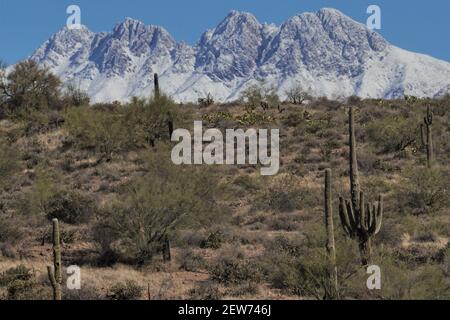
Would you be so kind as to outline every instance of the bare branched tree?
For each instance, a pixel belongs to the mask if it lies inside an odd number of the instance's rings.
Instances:
[[[305,100],[309,99],[309,95],[305,89],[299,84],[293,86],[285,92],[286,95],[289,101],[293,104],[297,105],[301,105]]]

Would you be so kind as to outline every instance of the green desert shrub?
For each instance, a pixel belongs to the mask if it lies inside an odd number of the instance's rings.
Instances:
[[[206,262],[201,254],[196,253],[196,252],[189,248],[183,248],[183,249],[180,254],[179,253],[178,260],[180,265],[180,269],[191,272],[195,272],[205,267],[206,266]]]
[[[0,275],[0,287],[5,287],[7,294],[6,299],[11,300],[31,300],[50,299],[51,289],[43,283],[37,281],[35,274],[32,270],[23,265],[19,265],[19,266],[8,269]]]
[[[326,294],[331,295],[333,291],[331,279],[328,270],[329,270],[325,253],[323,250],[311,250],[301,258],[295,259],[281,255],[276,255],[280,261],[274,267],[274,271],[270,279],[273,286],[294,295],[312,297],[318,299],[324,299]]]
[[[240,99],[244,105],[249,109],[247,110],[253,110],[259,107],[277,108],[280,103],[281,103],[279,97],[276,93],[276,91],[274,88],[266,86],[263,82],[258,84],[255,84],[250,86],[244,90],[241,94]]]
[[[124,122],[123,116],[118,112],[106,112],[87,107],[70,109],[67,115],[66,125],[69,135],[67,142],[79,149],[92,151],[101,156],[100,160],[111,161],[114,154],[119,153],[127,149],[133,141],[128,134],[129,132]]]
[[[108,291],[107,298],[111,300],[137,300],[142,297],[143,288],[133,280],[128,280],[124,282],[114,284]]]
[[[163,95],[157,98],[153,97],[148,100],[134,99],[127,108],[124,115],[126,124],[129,132],[129,136],[134,138],[134,143],[154,146],[157,141],[171,141],[171,130],[173,130],[175,124],[180,125],[179,121],[183,114],[179,107],[175,104],[173,100],[166,96]]]
[[[293,127],[304,126],[306,122],[305,116],[308,114],[302,109],[298,108],[285,114],[282,118],[282,123],[284,126]]]
[[[192,289],[188,292],[190,300],[219,300],[223,298],[223,294],[220,291],[217,284],[211,281],[205,281],[207,282],[202,282],[197,285]]]
[[[223,211],[217,202],[218,190],[218,183],[214,173],[192,167],[181,167],[173,165],[171,161],[165,158],[169,155],[164,150],[158,155],[150,153],[145,165],[148,172],[145,176],[134,180],[122,188],[117,202],[113,203],[110,209],[100,216],[96,228],[98,236],[96,240],[100,243],[109,243],[131,260],[141,264],[151,259],[154,254],[160,251],[163,238],[180,227],[202,227],[221,219]],[[98,237],[105,238],[109,241],[104,241]]]
[[[202,248],[219,249],[222,245],[224,241],[224,239],[223,234],[219,231],[214,231],[216,232],[212,232],[200,243],[200,247]]]
[[[8,110],[12,113],[24,110],[41,110],[60,106],[60,91],[61,81],[54,75],[50,72],[48,68],[39,66],[34,60],[25,60],[14,66],[13,70],[9,73],[0,72],[0,101],[4,99],[4,104]]]
[[[418,130],[420,121],[421,120],[415,117],[390,116],[381,120],[377,119],[370,123],[367,128],[367,134],[370,141],[374,143],[376,147],[381,149],[384,152],[398,152],[403,151],[408,147],[413,147],[417,148]]]
[[[291,175],[283,175],[269,180],[268,183],[256,197],[252,207],[253,211],[260,210],[264,211],[287,212],[291,212],[295,210],[312,207],[319,203],[319,190],[303,187],[297,178]]]
[[[14,249],[14,245],[18,243],[18,242],[24,238],[25,232],[23,232],[22,225],[23,222],[19,219],[10,214],[6,214],[0,211],[0,258],[2,255],[7,256],[11,253],[13,255],[14,250],[12,251],[9,249]]]
[[[6,141],[0,140],[0,187],[2,188],[7,187],[14,173],[17,172],[20,167],[19,163],[20,155],[16,148],[14,148],[7,143]]]
[[[31,280],[27,281],[21,280],[15,280],[8,285],[7,290],[7,300],[51,300],[51,291],[50,287],[45,285],[46,284],[36,282],[36,280]]]
[[[262,184],[259,176],[257,177],[252,176],[248,175],[242,175],[235,178],[230,186],[229,190],[231,193],[230,197],[234,197],[239,195],[243,193],[243,192],[252,194],[258,192],[258,190],[262,188]]]
[[[80,289],[81,290],[70,290],[65,287],[67,286],[63,286],[63,296],[64,300],[83,300],[81,301],[96,300],[94,301],[102,300],[106,297],[104,297],[99,289],[88,284],[83,284]]]
[[[85,106],[89,105],[90,101],[90,99],[89,95],[78,86],[78,87],[73,84],[70,84],[65,87],[62,98],[67,107],[68,106],[74,106],[76,107]]]
[[[171,99],[165,96],[161,96],[158,98],[151,98],[150,100],[138,99],[133,99],[131,103],[124,107],[119,107],[113,106],[108,108],[99,106],[74,108],[69,110],[67,117],[66,124],[69,134],[69,138],[67,143],[71,144],[80,149],[93,151],[101,156],[101,160],[110,161],[114,155],[141,147],[146,146],[155,146],[156,141],[171,141],[170,131],[175,129],[174,126],[184,114]]]
[[[236,285],[249,282],[254,283],[260,283],[263,278],[262,268],[256,261],[242,257],[238,254],[226,254],[221,257],[209,267],[209,272],[212,280],[225,285]]]
[[[279,289],[288,294],[293,295],[316,299],[332,298],[336,298],[336,292],[332,284],[326,251],[324,245],[325,241],[325,233],[323,225],[318,223],[313,223],[307,227],[301,237],[289,238],[282,236],[275,238],[273,242],[268,243],[266,251],[263,259],[265,272],[272,287]],[[344,238],[338,237],[336,239],[338,276],[340,285],[339,290],[340,296],[343,297],[347,294],[346,284],[351,275],[355,273],[359,267],[358,258],[358,254],[353,243]]]
[[[97,207],[92,197],[84,193],[66,188],[58,184],[57,180],[58,176],[47,172],[43,168],[39,167],[36,171],[35,181],[32,185],[31,189],[20,195],[15,204],[15,208],[24,215],[29,216],[43,217],[50,219],[57,218],[64,222],[71,224],[79,224],[87,222],[96,214]]]
[[[56,218],[68,224],[78,224],[85,223],[95,216],[96,212],[96,205],[94,199],[78,191],[70,191],[62,190],[51,196],[45,205],[47,218],[50,220]]]
[[[336,298],[336,294],[331,275],[326,252],[323,247],[310,248],[305,245],[300,245],[284,240],[282,242],[279,240],[277,245],[270,250],[266,255],[268,267],[267,272],[270,284],[275,288],[279,289],[289,294],[321,300],[327,298]],[[345,284],[346,278],[349,274],[349,269],[354,269],[355,263],[353,255],[348,255],[346,250],[341,252],[347,253],[340,256],[337,262],[339,272],[340,290],[341,295],[345,295]],[[272,250],[278,248],[276,252]]]
[[[55,110],[36,110],[32,109],[30,110],[23,110],[19,111],[14,115],[23,123],[23,127],[20,130],[20,134],[23,136],[30,137],[36,134],[44,133],[61,128],[65,121],[65,119],[59,111]]]
[[[250,282],[248,281],[228,288],[226,292],[227,295],[234,297],[250,296],[254,296],[259,293],[260,289],[258,284],[254,282]]]
[[[33,180],[34,180],[30,189],[18,196],[14,206],[17,211],[24,215],[33,216],[40,216],[45,217],[48,208],[47,205],[49,200],[57,193],[59,188],[56,182],[58,178],[54,173],[46,171],[44,167],[39,166],[35,170]]]
[[[380,267],[381,273],[381,290],[369,291],[366,286],[367,275],[364,269],[360,270],[346,283],[348,296],[357,299],[375,299],[398,300],[445,300],[449,299],[450,292],[448,279],[442,269],[438,265],[434,264],[425,265],[420,267],[407,265],[408,263],[398,260],[396,256],[386,252],[381,255],[375,256],[376,264]]]
[[[20,221],[9,215],[0,214],[0,243],[9,242],[7,243],[13,244],[17,242],[22,238],[24,234],[20,227]]]
[[[10,284],[12,282],[16,280],[21,280],[26,281],[31,280],[34,276],[34,275],[31,269],[27,268],[25,265],[21,264],[16,267],[13,267],[0,274],[0,286],[6,286]]]
[[[396,194],[400,208],[403,212],[417,215],[424,214],[432,214],[450,206],[450,173],[445,169],[437,167],[429,169],[421,167],[418,168],[406,168],[398,188]]]

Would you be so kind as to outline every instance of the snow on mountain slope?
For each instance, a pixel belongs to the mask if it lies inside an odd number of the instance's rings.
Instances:
[[[41,64],[46,65],[66,82],[75,84],[88,91],[94,101],[125,101],[134,96],[148,96],[153,90],[153,73],[159,73],[162,90],[178,101],[194,101],[211,93],[217,101],[227,101],[237,99],[242,91],[249,85],[260,82],[275,89],[282,98],[286,90],[299,83],[313,95],[334,98],[354,95],[377,98],[396,98],[404,95],[427,96],[440,96],[450,91],[450,63],[400,49],[390,44],[381,36],[336,10],[325,8],[316,13],[303,13],[293,17],[279,27],[260,23],[252,14],[233,11],[215,28],[205,32],[195,47],[176,42],[164,28],[156,26],[148,26],[139,21],[128,18],[116,25],[111,33],[94,33],[84,27],[79,30],[71,30],[64,28],[41,46],[31,57]]]

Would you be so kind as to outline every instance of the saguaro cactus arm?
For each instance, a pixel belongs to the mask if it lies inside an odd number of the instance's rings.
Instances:
[[[353,237],[353,228],[349,218],[349,213],[347,205],[343,197],[339,197],[339,213],[341,221],[342,226],[345,232],[348,236]]]
[[[366,203],[364,194],[360,193],[360,208],[357,212],[353,207],[351,202],[340,197],[340,205],[339,209],[341,221],[345,232],[352,237],[356,235],[371,236],[378,234],[381,228],[383,212],[383,198],[380,194],[378,203]]]
[[[426,133],[426,129],[424,124],[422,124],[420,125],[421,141],[423,146],[426,146],[427,144]]]
[[[383,214],[383,209],[384,211],[383,204],[383,197],[384,196],[380,195],[378,200],[378,204],[374,205],[372,217],[372,220],[369,232],[373,235],[374,235],[378,234],[381,229]]]

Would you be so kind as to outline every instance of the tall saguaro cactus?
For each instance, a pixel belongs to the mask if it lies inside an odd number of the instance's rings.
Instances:
[[[349,137],[350,159],[349,163],[350,167],[350,176],[351,198],[352,204],[356,209],[359,208],[359,201],[360,191],[359,176],[357,159],[356,144],[355,128],[354,117],[354,112],[353,107],[350,107],[349,112]]]
[[[364,193],[360,191],[359,176],[357,162],[356,144],[355,131],[354,114],[353,108],[349,108],[349,141],[350,153],[349,157],[351,198],[350,202],[342,197],[340,197],[339,213],[342,225],[345,232],[349,237],[354,238],[358,240],[362,265],[368,265],[371,259],[371,238],[379,233],[381,227],[383,212],[383,197],[380,195],[377,203],[371,204],[365,201]]]
[[[332,195],[331,186],[332,174],[331,169],[325,169],[325,188],[324,192],[325,208],[325,216],[326,234],[327,238],[326,247],[329,262],[328,260],[330,270],[329,270],[331,282],[331,286],[334,290],[336,298],[339,298],[338,279],[336,261],[335,239],[334,234],[333,209],[332,211]]]
[[[159,77],[157,73],[155,73],[154,76],[154,96],[157,100],[160,96],[159,79]]]
[[[421,136],[422,144],[425,146],[427,154],[427,164],[428,168],[431,168],[433,164],[434,160],[433,144],[432,135],[433,113],[428,105],[427,109],[427,113],[425,117],[424,118],[424,124],[421,125]]]
[[[53,269],[51,266],[47,266],[48,276],[50,281],[53,288],[53,294],[54,300],[62,300],[62,291],[61,287],[62,281],[62,273],[61,252],[60,235],[59,228],[59,224],[58,219],[52,219],[53,229],[53,265],[54,263]]]

